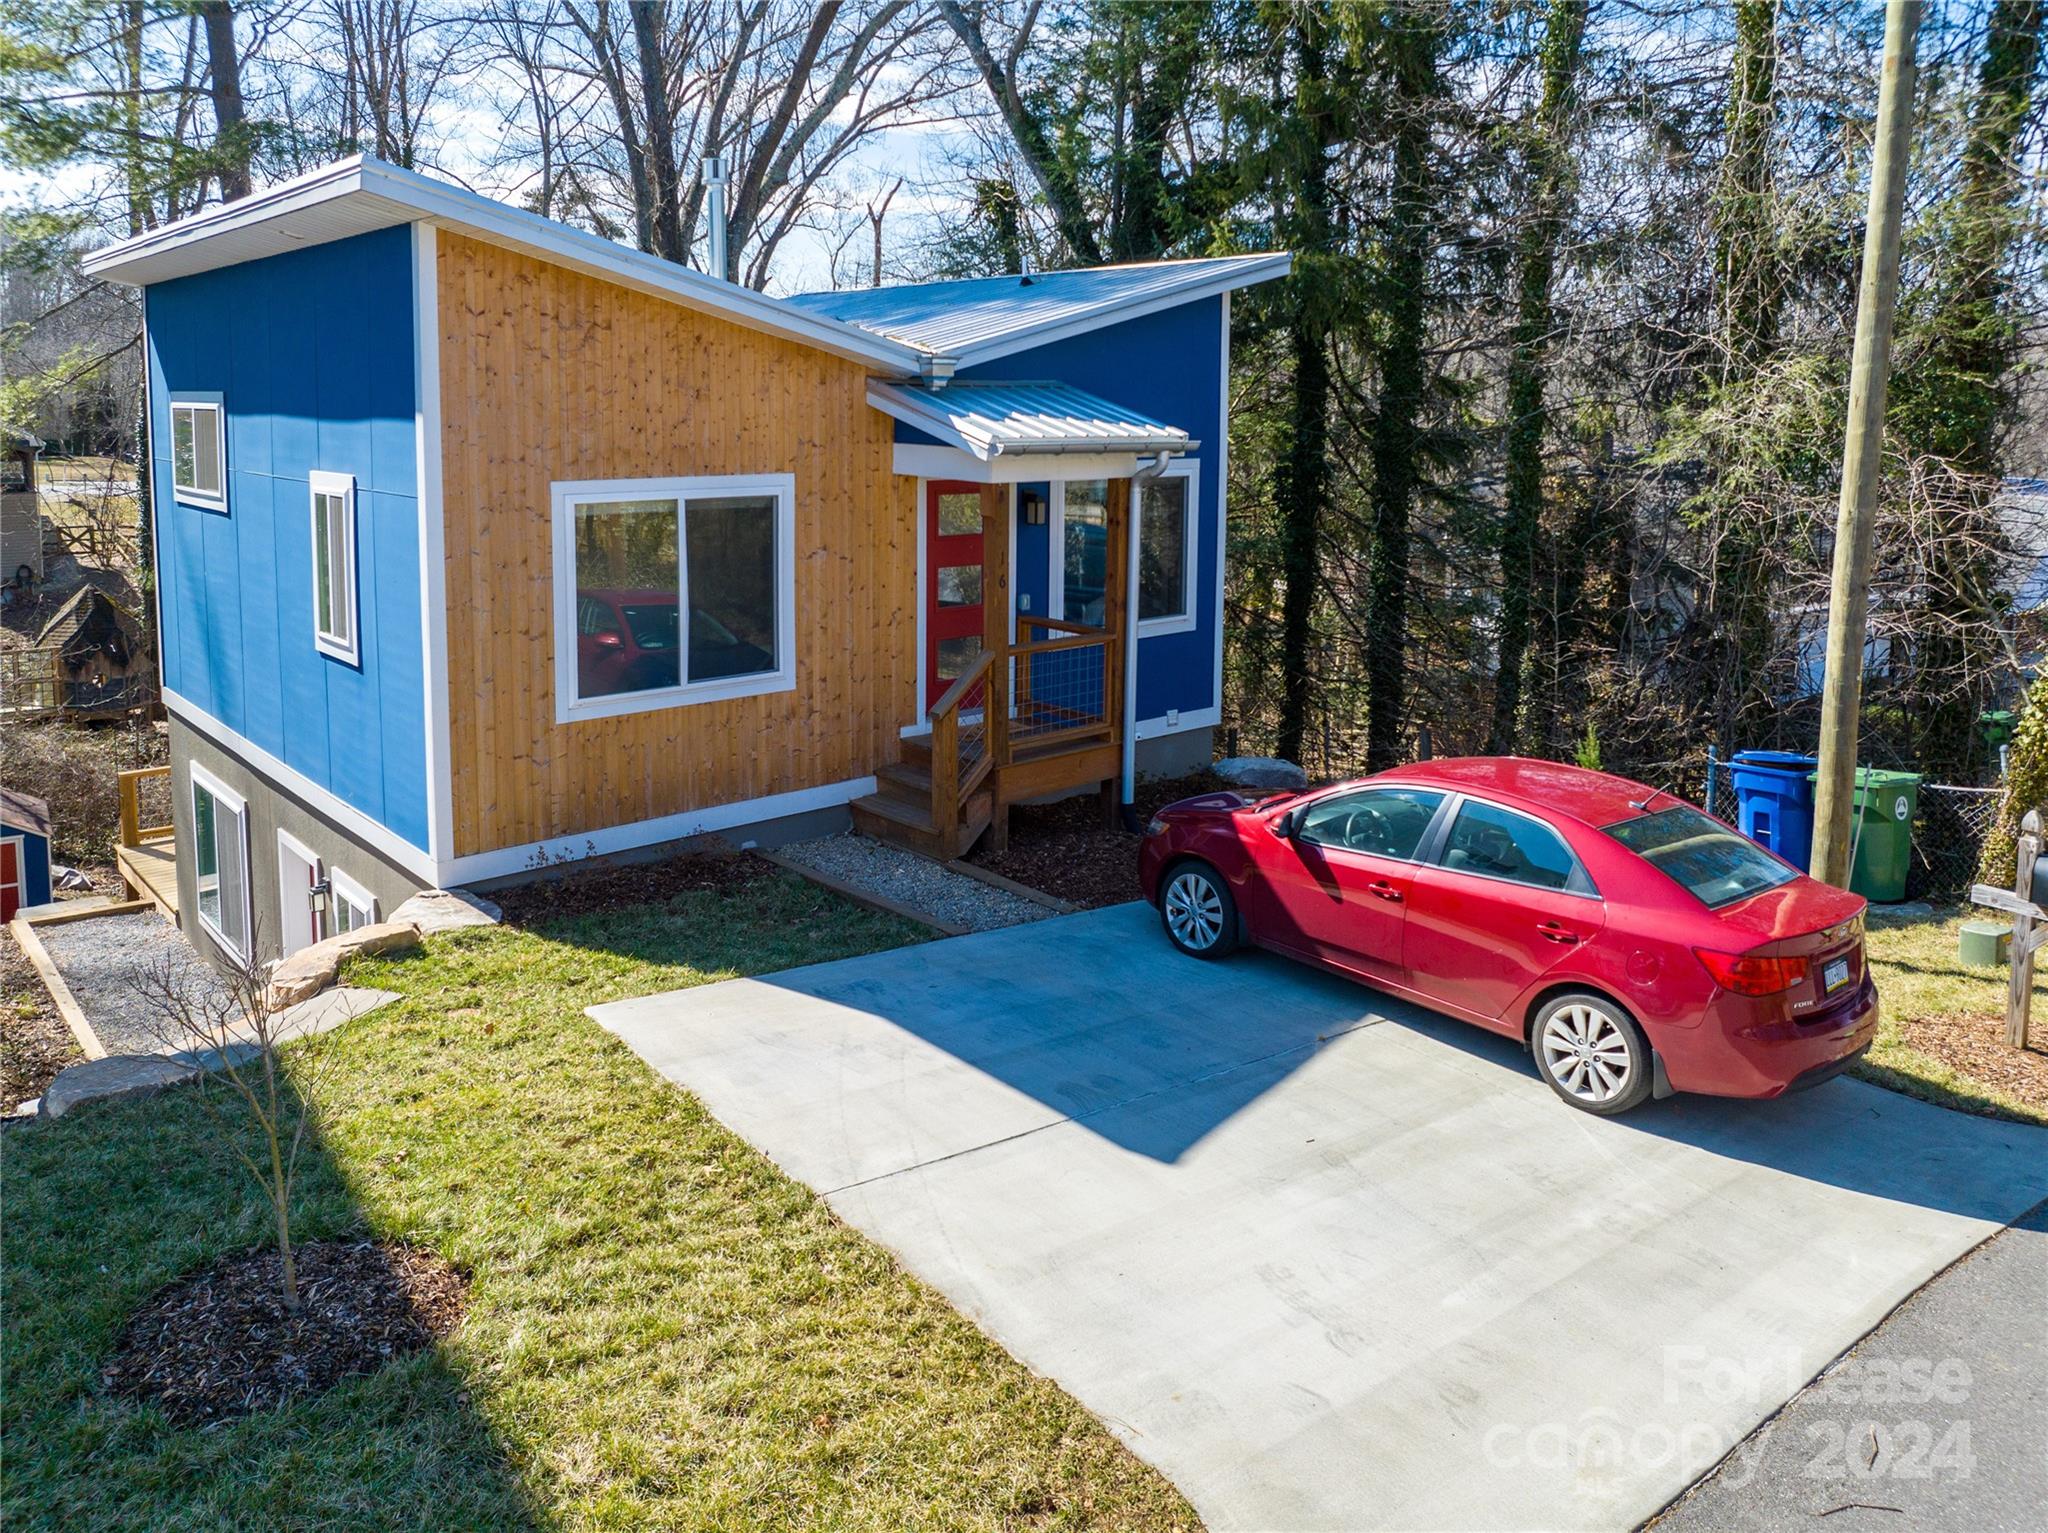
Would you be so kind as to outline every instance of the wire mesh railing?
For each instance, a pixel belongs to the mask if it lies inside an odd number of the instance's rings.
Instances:
[[[1051,631],[1049,637],[1021,643],[1014,647],[1013,699],[1008,734],[1012,746],[1031,745],[1107,732],[1110,726],[1110,684],[1117,651],[1113,636],[1100,630]],[[1031,631],[1020,618],[1020,631]]]

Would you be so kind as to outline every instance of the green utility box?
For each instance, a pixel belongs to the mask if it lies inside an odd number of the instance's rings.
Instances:
[[[2011,923],[1992,920],[1972,920],[1962,924],[1959,936],[1959,959],[1967,967],[2004,968],[2008,961],[2011,933]]]
[[[1922,779],[1919,774],[1861,767],[1857,768],[1852,835],[1856,848],[1849,889],[1875,903],[1895,903],[1905,899],[1918,787]]]

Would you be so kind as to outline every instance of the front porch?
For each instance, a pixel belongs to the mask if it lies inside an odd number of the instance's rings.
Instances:
[[[900,759],[877,772],[878,791],[850,806],[861,831],[943,860],[960,856],[986,834],[995,851],[1007,846],[1009,810],[1015,803],[1095,786],[1111,825],[1120,812],[1126,757],[1125,701],[1132,637],[1128,594],[1132,478],[1106,480],[1099,625],[1014,610],[1011,566],[1012,485],[954,486],[980,495],[980,630],[976,652],[946,683],[919,728],[904,734]]]

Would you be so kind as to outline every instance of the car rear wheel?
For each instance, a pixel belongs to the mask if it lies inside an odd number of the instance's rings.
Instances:
[[[1650,1052],[1633,1020],[1614,1002],[1590,992],[1573,992],[1555,998],[1542,1008],[1531,1027],[1531,1047],[1539,1072],[1565,1102],[1588,1113],[1610,1116],[1631,1110],[1651,1094],[1653,1085]]]
[[[1161,894],[1160,907],[1164,928],[1174,945],[1188,955],[1206,959],[1221,957],[1236,946],[1237,922],[1233,899],[1222,876],[1206,864],[1189,861],[1170,868]]]

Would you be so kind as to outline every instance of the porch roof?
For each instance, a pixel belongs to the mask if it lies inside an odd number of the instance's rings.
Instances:
[[[882,412],[986,463],[999,457],[1108,453],[1142,455],[1188,452],[1199,446],[1186,432],[1062,382],[954,382],[939,388],[875,379],[869,382],[868,401]]]

